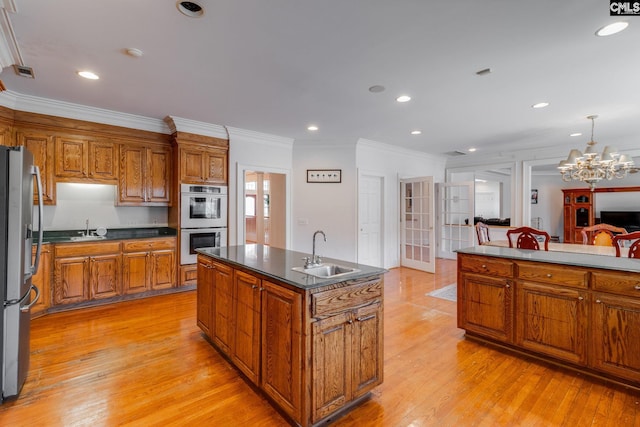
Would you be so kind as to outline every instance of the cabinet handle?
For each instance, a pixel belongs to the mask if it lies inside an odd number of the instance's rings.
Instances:
[[[640,285],[635,285],[634,288],[636,290],[640,290]]]
[[[546,276],[547,278],[551,278],[552,276],[551,272],[550,274],[549,272]]]
[[[368,320],[374,318],[375,318],[375,314],[372,314],[367,316],[361,317],[357,317],[356,320],[360,322],[363,321]]]
[[[252,289],[256,289],[259,287],[256,285],[252,285]]]
[[[481,267],[484,269],[488,268],[487,267],[484,263]]]
[[[585,299],[581,296],[579,296],[578,299],[580,301],[584,300]]]
[[[258,291],[263,291],[266,289],[262,287],[258,289],[260,290]]]
[[[595,302],[599,304],[601,303],[601,300],[597,299],[596,300]]]
[[[353,324],[353,320],[351,319],[350,319],[346,322],[349,324]]]
[[[511,286],[508,282],[505,286],[506,288],[510,288]]]

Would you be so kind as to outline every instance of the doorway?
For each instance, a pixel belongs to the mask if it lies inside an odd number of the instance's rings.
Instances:
[[[287,218],[286,211],[286,174],[248,170],[244,171],[244,229],[245,233],[244,244],[256,243],[285,249],[287,238],[286,233]]]
[[[435,272],[435,257],[436,253],[434,226],[434,188],[433,177],[421,177],[417,178],[401,180],[401,265],[433,273]]]
[[[383,267],[383,222],[383,199],[384,177],[371,175],[362,174],[359,176],[358,195],[358,247],[357,251],[358,263],[380,267]]]

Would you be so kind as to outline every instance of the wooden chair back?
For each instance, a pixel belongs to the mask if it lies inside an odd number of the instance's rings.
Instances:
[[[489,233],[489,228],[485,223],[481,222],[477,222],[475,226],[475,228],[478,240],[478,244],[481,245],[491,241]]]
[[[627,233],[626,229],[602,223],[593,226],[585,227],[581,230],[581,232],[583,239],[583,244],[587,245],[589,244],[599,246],[613,246],[613,238],[615,234],[625,234]]]
[[[616,256],[619,257],[621,256],[621,247],[628,247],[629,252],[628,253],[629,258],[640,258],[640,231],[630,233],[626,234],[620,234],[613,237],[613,245],[616,250]]]
[[[548,244],[550,240],[550,236],[547,232],[530,227],[523,226],[518,228],[507,230],[507,238],[509,242],[509,247],[513,249],[514,245],[513,238],[516,237],[515,248],[523,249],[540,250],[540,243],[536,236],[540,236],[543,238],[544,250],[548,252]]]

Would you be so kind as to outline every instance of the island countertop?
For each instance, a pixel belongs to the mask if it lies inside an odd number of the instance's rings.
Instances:
[[[478,255],[542,262],[557,264],[597,268],[611,270],[631,272],[640,272],[640,260],[626,257],[618,257],[606,255],[600,255],[584,253],[519,249],[495,246],[481,245],[457,250],[456,252],[471,255]]]
[[[304,263],[303,258],[310,256],[310,254],[266,246],[258,244],[251,244],[247,245],[233,246],[218,248],[205,248],[195,249],[198,253],[238,266],[246,268],[252,271],[302,289],[310,289],[342,282],[385,273],[386,269],[329,258],[322,257],[323,263],[332,263],[361,270],[360,271],[332,278],[326,278],[314,277],[291,269],[295,267],[302,267]]]

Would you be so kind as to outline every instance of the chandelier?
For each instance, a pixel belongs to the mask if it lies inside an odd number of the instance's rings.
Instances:
[[[583,153],[576,149],[571,150],[567,159],[561,161],[558,165],[563,181],[567,182],[572,181],[582,181],[588,183],[592,191],[595,187],[596,183],[604,179],[611,180],[614,178],[623,178],[630,172],[635,172],[633,160],[628,156],[624,154],[621,155],[614,147],[606,146],[601,154],[598,154],[595,149],[596,143],[593,138],[594,120],[599,116],[595,115],[591,115],[586,118],[592,121],[591,131],[591,139],[587,144],[587,148]]]

